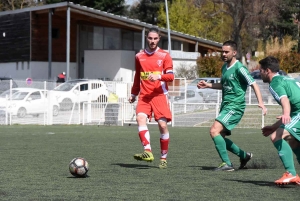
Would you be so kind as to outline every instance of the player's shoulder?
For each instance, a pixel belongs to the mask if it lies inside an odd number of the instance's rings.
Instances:
[[[168,57],[170,57],[170,56],[169,52],[166,51],[160,48],[159,47],[155,53],[157,55],[161,57],[165,57],[164,58],[167,56]]]
[[[145,55],[145,51],[144,50],[140,50],[137,54],[136,52],[136,58],[138,58],[144,55]]]

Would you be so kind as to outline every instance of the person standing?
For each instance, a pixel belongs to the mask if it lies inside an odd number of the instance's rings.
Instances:
[[[57,84],[59,84],[66,82],[65,81],[65,74],[66,76],[65,72],[63,72],[59,74],[57,78],[57,82],[56,80]]]
[[[266,83],[269,83],[269,89],[272,95],[277,102],[282,108],[282,115],[278,118],[279,120],[272,125],[263,127],[262,129],[262,133],[265,137],[269,136],[274,146],[277,150],[280,158],[283,164],[286,171],[281,178],[275,181],[275,185],[283,185],[293,183],[300,185],[300,178],[296,173],[293,156],[293,151],[296,156],[298,163],[300,164],[300,92],[300,83],[294,79],[289,77],[279,75],[279,63],[277,59],[273,56],[269,56],[259,61],[260,66],[259,68],[262,80]]]
[[[222,89],[222,101],[219,114],[210,129],[210,135],[215,145],[217,151],[222,161],[222,162],[218,167],[213,170],[218,171],[233,171],[235,170],[228,156],[227,150],[237,155],[240,159],[240,164],[239,169],[244,169],[248,161],[252,158],[253,154],[243,150],[226,137],[227,136],[231,135],[231,131],[240,121],[244,113],[246,105],[245,100],[245,93],[249,84],[255,92],[258,102],[258,107],[262,108],[264,116],[267,110],[264,105],[259,87],[250,75],[248,70],[241,62],[236,59],[237,51],[237,44],[233,41],[225,41],[222,46],[222,58],[225,63],[222,67],[222,72],[221,83],[208,83],[202,80],[197,85],[198,88],[203,88]]]
[[[131,91],[131,95],[128,102],[132,103],[136,101],[136,97],[138,96],[138,100],[136,110],[136,119],[138,126],[138,131],[139,137],[144,149],[144,153],[136,154],[134,155],[134,159],[142,161],[152,162],[154,159],[152,152],[150,141],[150,134],[147,125],[147,118],[151,121],[152,116],[154,113],[154,118],[158,123],[159,130],[161,134],[160,139],[161,156],[160,159],[159,168],[167,168],[167,157],[170,137],[167,123],[171,121],[172,119],[169,102],[167,82],[171,82],[174,80],[173,67],[173,63],[169,53],[159,48],[158,44],[160,40],[160,33],[157,27],[153,27],[149,29],[146,37],[148,45],[148,48],[136,54],[135,59],[135,71],[136,69],[133,85]]]

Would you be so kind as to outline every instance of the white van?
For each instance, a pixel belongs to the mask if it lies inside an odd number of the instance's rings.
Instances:
[[[61,110],[68,110],[72,109],[73,105],[73,103],[79,103],[88,102],[89,100],[95,102],[95,101],[100,102],[107,102],[107,100],[109,93],[106,84],[101,80],[77,79],[79,80],[71,80],[61,84],[54,88],[52,91],[57,100],[60,105]]]

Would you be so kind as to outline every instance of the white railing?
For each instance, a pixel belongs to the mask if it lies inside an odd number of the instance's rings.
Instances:
[[[55,124],[98,125],[114,125],[121,126],[131,124],[136,124],[136,118],[135,113],[136,103],[131,104],[126,100],[130,95],[130,90],[132,83],[113,82],[109,82],[111,94],[120,92],[121,95],[115,103],[103,103],[87,101],[89,102],[79,103],[79,96],[78,98],[78,102],[73,103],[72,108],[68,110],[60,110],[58,116],[53,116],[52,106],[55,103],[51,102],[55,99],[50,90],[47,93],[48,104],[44,106],[44,111],[38,115],[27,115],[21,118],[21,117],[10,115],[8,106],[10,105],[10,97],[6,101],[5,106],[1,106],[0,111],[0,124],[4,125],[21,124],[28,124],[51,125]],[[173,116],[173,120],[169,125],[176,127],[182,126],[197,127],[210,127],[215,118],[218,116],[220,102],[219,98],[211,103],[189,103],[186,94],[184,96],[186,100],[180,103],[174,102],[174,98],[170,97],[171,105],[171,109]],[[247,105],[245,114],[241,121],[237,127],[242,127],[259,128],[266,124],[270,124],[276,121],[276,116],[280,115],[281,109],[272,98],[268,90],[268,86],[261,83],[259,83],[263,96],[264,101],[268,108],[268,115],[264,117],[257,105],[255,94],[249,88],[246,95],[246,99]],[[56,83],[50,82],[34,82],[29,85],[24,81],[16,81],[19,87],[36,88],[43,89],[44,91],[53,89],[56,85]],[[186,79],[181,79],[179,86],[180,91],[171,91],[175,96],[186,92],[181,90],[186,88],[186,84],[182,84],[182,82],[186,83]],[[149,124],[157,124],[153,120]],[[173,90],[177,87],[169,87]],[[215,97],[221,97],[219,95]]]

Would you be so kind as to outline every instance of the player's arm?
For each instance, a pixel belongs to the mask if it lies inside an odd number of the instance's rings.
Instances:
[[[289,124],[291,120],[290,113],[291,109],[290,106],[290,102],[287,96],[284,96],[280,98],[280,100],[282,107],[282,113],[283,113],[281,117],[281,122],[284,124]]]
[[[133,85],[131,91],[131,95],[128,100],[131,103],[135,102],[137,94],[138,95],[140,91],[140,73],[141,67],[137,57],[136,58],[135,65],[136,69],[135,67],[136,72],[135,73]]]
[[[264,104],[262,98],[261,92],[259,87],[258,85],[249,73],[248,69],[244,66],[242,66],[239,70],[238,72],[240,76],[242,76],[244,80],[247,84],[251,86],[251,87],[254,91],[258,102],[258,108],[259,106],[262,110],[263,115],[266,115],[267,111],[267,109]]]
[[[173,81],[175,77],[173,73],[173,64],[172,59],[169,54],[166,54],[166,56],[163,65],[163,74],[150,74],[148,78],[150,81],[154,81],[158,80],[167,82],[171,82]]]
[[[208,88],[217,89],[221,90],[222,88],[222,84],[220,83],[208,83],[203,80],[202,80],[198,82],[197,86],[199,89],[202,88]]]

